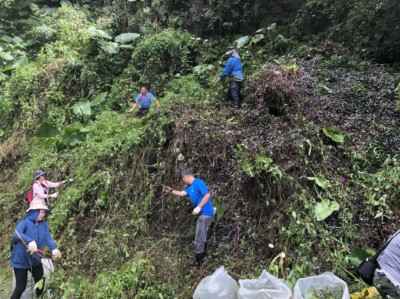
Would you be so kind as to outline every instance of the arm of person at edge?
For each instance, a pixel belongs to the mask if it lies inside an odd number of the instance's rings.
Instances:
[[[223,78],[231,74],[231,73],[233,69],[234,64],[234,60],[230,58],[225,65],[223,71],[221,73],[220,77]]]
[[[131,112],[137,107],[138,103],[136,102],[135,102],[132,107],[129,111],[130,112]]]
[[[58,187],[66,183],[66,181],[56,182],[55,183],[50,181],[46,181],[48,180],[45,181],[47,185],[49,188],[53,188]]]
[[[15,242],[22,242],[20,238],[21,237],[23,241],[27,244],[35,240],[30,237],[29,237],[23,233],[27,228],[27,224],[25,220],[21,220],[18,224],[13,234],[13,238]],[[16,233],[17,231],[18,233],[18,234]],[[19,233],[19,237],[18,235]]]
[[[176,196],[183,197],[183,196],[187,196],[187,192],[186,191],[182,191],[172,190],[171,191],[170,193]]]

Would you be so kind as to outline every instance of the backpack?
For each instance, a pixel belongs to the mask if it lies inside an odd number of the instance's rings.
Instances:
[[[32,202],[33,199],[35,194],[33,192],[33,185],[28,192],[26,199],[26,200],[28,203]],[[45,184],[40,184],[45,188],[47,189],[45,190],[48,190],[48,186]],[[35,182],[34,184],[36,184]]]
[[[34,195],[33,192],[33,188],[32,186],[28,192],[26,199],[27,202],[28,200],[29,204],[33,199]]]

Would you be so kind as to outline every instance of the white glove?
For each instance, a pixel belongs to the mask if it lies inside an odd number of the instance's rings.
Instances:
[[[53,251],[52,249],[52,256],[54,259],[58,259],[61,258],[61,253],[58,249],[54,249]]]
[[[35,241],[30,241],[32,242],[28,243],[28,251],[32,254],[36,252],[37,250],[37,245]]]
[[[53,198],[57,198],[58,196],[58,192],[52,194],[48,197]]]
[[[198,215],[200,213],[201,209],[202,208],[198,206],[193,210],[192,214],[194,215]]]
[[[68,179],[68,182],[73,182],[74,180],[75,179],[72,178]]]

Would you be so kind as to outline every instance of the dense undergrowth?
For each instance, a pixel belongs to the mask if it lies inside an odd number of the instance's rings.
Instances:
[[[199,27],[186,31],[174,24],[152,23],[147,15],[161,13],[156,6],[136,11],[136,19],[120,20],[121,7],[115,4],[90,12],[87,7],[65,5],[51,13],[33,5],[31,18],[41,20],[40,24],[13,24],[1,30],[19,31],[20,26],[31,26],[32,41],[4,40],[12,57],[1,56],[4,68],[0,74],[0,197],[1,232],[4,237],[0,253],[1,280],[12,276],[7,261],[12,231],[26,208],[25,198],[34,169],[44,169],[52,180],[73,178],[74,182],[62,188],[48,221],[63,256],[48,286],[55,298],[189,298],[200,279],[223,264],[235,278],[256,277],[264,268],[292,285],[298,278],[330,270],[344,278],[353,291],[364,286],[353,274],[360,257],[360,248],[377,248],[398,226],[398,205],[400,177],[398,93],[400,77],[391,67],[370,62],[343,45],[329,42],[310,45],[288,37],[288,33],[275,24],[268,24],[243,36],[228,36],[219,40],[199,35]],[[197,271],[190,270],[195,220],[188,201],[162,194],[162,185],[184,187],[179,180],[179,170],[186,165],[191,167],[208,183],[218,212],[210,233],[210,253],[203,268]],[[217,63],[225,46],[233,43],[238,47],[243,60],[246,77],[244,109],[232,111],[225,95],[227,82],[218,81],[219,68]],[[140,119],[134,119],[127,113],[128,103],[144,83],[159,97],[161,108]],[[288,256],[280,267],[274,257],[283,251]],[[314,9],[317,1],[310,1],[301,13]]]

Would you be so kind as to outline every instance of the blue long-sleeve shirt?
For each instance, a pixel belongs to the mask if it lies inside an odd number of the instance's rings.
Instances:
[[[239,79],[243,79],[242,66],[240,58],[235,57],[231,56],[233,57],[230,57],[225,65],[223,70],[220,76],[222,78],[226,76],[231,76],[235,77]]]
[[[30,269],[37,266],[41,263],[41,257],[38,253],[31,254],[27,252],[27,248],[25,244],[35,241],[37,245],[37,248],[43,250],[45,245],[46,245],[52,250],[56,249],[56,245],[53,240],[50,234],[47,223],[43,220],[38,222],[36,220],[39,214],[40,210],[30,210],[25,219],[21,220],[17,225],[16,230],[18,234],[15,231],[13,237],[15,244],[11,256],[11,264],[13,268],[22,269]]]

